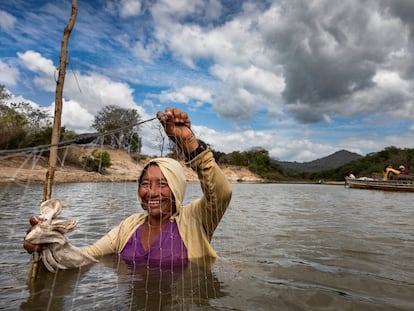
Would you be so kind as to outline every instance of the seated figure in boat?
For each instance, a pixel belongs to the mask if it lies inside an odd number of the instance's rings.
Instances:
[[[414,175],[408,173],[402,173],[401,170],[397,170],[392,168],[392,165],[388,164],[384,167],[383,175],[383,179],[384,181],[391,180],[414,180]]]
[[[352,171],[350,171],[347,176],[351,179],[356,179],[356,178]]]
[[[401,174],[408,174],[406,175],[410,174],[409,170],[405,168],[405,167],[404,165],[400,165],[399,168]]]
[[[393,168],[391,164],[386,164],[383,171],[383,179],[384,181],[391,180],[397,180],[400,174],[400,171]]]
[[[399,167],[400,175],[398,177],[399,180],[414,180],[414,175],[410,173],[408,169],[406,169],[404,165],[400,165]]]

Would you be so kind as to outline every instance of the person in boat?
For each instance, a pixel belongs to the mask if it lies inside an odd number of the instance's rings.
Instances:
[[[352,171],[351,170],[348,174],[348,178],[352,179],[356,179],[356,178]]]
[[[412,173],[411,175],[408,169],[407,169],[402,165],[399,166],[400,175],[398,176],[398,180],[414,180],[414,176]]]
[[[158,112],[157,117],[168,136],[184,154],[188,165],[198,174],[203,196],[183,206],[183,202],[186,186],[186,181],[182,165],[177,161],[171,158],[154,158],[147,163],[138,178],[138,197],[142,208],[145,212],[134,214],[124,220],[104,236],[93,244],[78,250],[87,257],[93,259],[77,261],[69,258],[63,259],[55,264],[58,268],[65,269],[74,268],[91,263],[94,259],[98,259],[107,254],[117,254],[128,263],[136,261],[164,263],[170,265],[175,263],[180,264],[201,258],[210,258],[214,259],[217,255],[210,243],[213,234],[229,205],[232,194],[231,186],[224,174],[216,163],[212,153],[202,141],[197,139],[191,128],[191,123],[188,114],[177,109],[166,108],[164,112]],[[29,253],[46,251],[49,245],[31,243],[25,238],[24,247]],[[31,225],[26,236],[37,226],[42,224],[41,217],[33,216],[30,220]]]
[[[406,175],[410,174],[409,170],[405,168],[405,167],[404,165],[400,165],[399,168],[401,174],[406,174]]]
[[[396,180],[398,179],[398,175],[400,175],[400,171],[393,168],[391,164],[388,164],[384,166],[383,173],[383,179],[384,181],[391,180]]]

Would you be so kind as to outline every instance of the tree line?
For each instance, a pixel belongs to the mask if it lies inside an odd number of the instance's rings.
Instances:
[[[246,151],[234,151],[228,154],[221,152],[213,150],[212,151],[216,160],[218,164],[225,165],[230,165],[247,167],[250,171],[258,175],[262,178],[267,180],[272,181],[280,180],[286,178],[286,173],[282,166],[275,160],[270,157],[269,152],[265,149],[261,147],[254,147]]]

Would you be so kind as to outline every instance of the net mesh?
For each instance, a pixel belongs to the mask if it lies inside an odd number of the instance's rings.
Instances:
[[[28,277],[30,268],[29,256],[22,247],[22,241],[26,231],[29,217],[39,214],[39,207],[42,200],[43,183],[47,169],[47,154],[53,145],[48,145],[11,151],[7,150],[0,151],[0,163],[1,167],[0,200],[2,204],[2,224],[0,233],[3,246],[9,255],[3,264],[1,281],[4,292],[2,299],[11,309],[36,310],[176,310],[197,309],[211,304],[211,299],[217,299],[225,295],[215,272],[226,270],[228,279],[235,277],[238,273],[223,267],[229,264],[224,260],[212,267],[205,259],[186,265],[182,264],[177,266],[152,265],[148,262],[136,262],[132,268],[116,255],[109,255],[100,259],[99,263],[73,270],[60,270],[56,273],[49,273],[43,265],[39,265],[36,280],[32,283]],[[102,144],[96,144],[92,147],[76,144],[79,140],[58,143],[58,161],[54,180],[52,197],[59,197],[65,206],[61,218],[78,219],[78,224],[75,230],[66,236],[73,245],[80,247],[86,246],[96,241],[129,215],[142,212],[137,196],[137,177],[142,168],[141,157],[133,157],[134,171],[130,172],[131,166],[124,163],[101,174],[86,172],[86,166],[79,166],[79,155],[83,156],[92,150],[104,151],[109,149]],[[195,181],[196,173],[188,169],[185,176],[190,180],[183,203],[187,204],[202,195],[199,183]],[[211,243],[218,253],[223,253],[230,245],[225,231],[218,229]],[[182,160],[184,155],[175,149],[178,160]],[[98,143],[102,135],[90,134]],[[126,159],[119,157],[120,163]]]

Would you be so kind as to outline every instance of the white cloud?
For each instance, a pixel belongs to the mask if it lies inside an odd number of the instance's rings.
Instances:
[[[51,92],[55,91],[56,87],[56,81],[58,72],[52,61],[44,57],[40,53],[30,50],[23,53],[18,52],[17,54],[20,61],[22,65],[35,74],[35,76],[33,80],[36,85],[43,90]]]
[[[99,110],[109,104],[130,108],[136,107],[145,119],[147,113],[135,102],[139,100],[148,111],[156,111],[165,101],[191,103],[191,110],[206,104],[228,120],[217,120],[217,127],[228,131],[216,132],[210,129],[204,129],[218,150],[230,151],[260,145],[270,151],[272,156],[286,160],[308,161],[326,155],[338,149],[370,150],[381,149],[383,144],[398,144],[396,132],[400,129],[401,140],[408,144],[412,141],[408,121],[414,119],[414,78],[413,44],[414,24],[409,13],[413,6],[409,1],[375,1],[308,0],[252,1],[185,0],[137,1],[118,0],[107,2],[107,10],[98,10],[93,1],[82,14],[78,16],[77,27],[86,31],[78,32],[71,45],[78,71],[67,73],[64,94],[68,108],[67,123],[75,126],[75,111],[80,111],[85,122]],[[50,30],[48,26],[62,19],[57,13],[59,8],[51,1],[46,9],[49,16],[37,14],[35,5],[17,25],[13,18],[0,21],[0,27],[13,27],[13,33],[0,36],[18,42],[22,47],[18,54],[21,66],[10,74],[11,64],[16,60],[2,59],[0,63],[0,78],[32,90],[54,92],[56,70],[52,62],[44,56],[52,50],[52,37],[57,37],[57,30]],[[358,135],[336,131],[339,122],[354,122],[356,116],[360,126]],[[313,132],[322,124],[331,137],[321,138],[321,132]],[[293,127],[301,128],[303,124],[309,125],[307,133],[301,133]],[[39,23],[39,28],[27,27],[26,20]],[[384,121],[392,125],[392,130],[385,131]],[[398,128],[399,122],[404,123],[404,128]],[[10,50],[17,53],[10,42]],[[377,137],[373,134],[381,131],[381,135]]]
[[[141,12],[141,7],[142,5],[140,0],[121,0],[120,5],[120,16],[123,17],[127,17],[136,16],[140,14]]]
[[[54,72],[56,68],[51,60],[43,57],[41,54],[32,50],[29,50],[23,53],[18,52],[17,54],[20,60],[25,67],[30,70],[36,73],[41,73],[50,75]]]
[[[0,10],[0,29],[4,31],[7,31],[13,28],[16,22],[16,18],[10,14],[2,10]]]
[[[154,59],[161,55],[162,51],[162,47],[155,43],[150,43],[146,45],[139,41],[137,41],[131,48],[131,50],[136,57],[141,60],[145,62],[152,63],[154,62]]]
[[[88,75],[81,75],[78,71],[76,74],[77,79],[72,75],[68,75],[65,84],[65,95],[79,103],[83,107],[90,113],[94,115],[105,106],[110,105],[115,105],[126,109],[135,108],[141,109],[140,113],[142,113],[142,109],[137,106],[132,95],[133,89],[126,83],[113,81],[107,77],[96,73],[91,73]]]
[[[373,78],[373,81],[377,83],[380,87],[386,87],[386,88],[390,87],[394,88],[397,87],[401,87],[405,88],[409,85],[408,84],[407,82],[401,79],[397,72],[395,72],[384,70],[379,70]]]
[[[133,96],[134,90],[126,83],[113,81],[107,77],[96,73],[91,73],[88,75],[83,75],[79,72],[68,71],[65,80],[64,90],[63,94],[65,102],[62,113],[62,124],[68,127],[68,129],[86,131],[90,127],[97,112],[106,106],[111,105],[115,105],[127,109],[135,108],[143,119],[148,118],[147,114],[143,108],[135,103]],[[52,61],[44,57],[39,53],[32,51],[28,51],[24,53],[18,53],[19,58],[24,66],[32,71],[36,74],[33,82],[44,90],[54,92],[56,88],[56,84],[50,73],[55,68]],[[49,108],[53,116],[54,110],[54,102]]]
[[[16,85],[17,81],[19,77],[19,71],[14,67],[10,66],[1,60],[0,61],[0,83],[7,85]]]
[[[185,86],[176,91],[163,91],[158,97],[161,102],[189,103],[192,100],[194,100],[206,103],[212,103],[212,94],[208,91],[204,90],[203,88],[190,86]]]
[[[164,18],[165,19],[179,19],[183,18],[187,16],[193,16],[198,14],[200,15],[204,14],[205,3],[206,4],[212,3],[212,1],[204,2],[204,0],[177,0],[173,1],[167,0],[158,0],[152,8],[153,14]],[[210,5],[210,9],[214,8],[214,4]],[[218,7],[216,5],[216,10]]]
[[[253,6],[245,5],[245,11],[226,22],[216,27],[203,26],[195,23],[187,24],[181,23],[179,19],[163,11],[154,11],[154,17],[170,17],[155,25],[158,40],[170,49],[173,54],[187,65],[193,68],[197,67],[199,62],[203,60],[211,61],[210,73],[221,80],[221,89],[216,89],[215,94],[218,100],[214,102],[214,108],[220,115],[238,120],[247,120],[251,118],[253,112],[258,109],[264,109],[258,105],[265,105],[270,113],[282,113],[280,94],[285,86],[280,67],[271,63],[270,57],[272,53],[267,52],[255,20],[260,16],[260,11]]]
[[[122,18],[127,18],[139,16],[142,12],[142,1],[140,0],[117,0],[113,1],[107,1],[104,8],[110,15],[114,15],[119,16]]]
[[[78,133],[84,133],[94,131],[90,127],[94,120],[94,116],[83,107],[77,102],[73,100],[65,101],[64,99],[63,103],[62,116],[62,125],[69,129],[76,131]],[[54,104],[49,108],[54,112]]]
[[[235,151],[246,151],[254,147],[261,147],[269,151],[269,156],[278,160],[285,160],[303,162],[311,161],[316,159],[333,153],[339,150],[338,147],[330,144],[315,143],[308,139],[295,138],[294,135],[290,135],[289,131],[267,130],[258,131],[249,129],[245,130],[239,130],[236,132],[222,132],[202,126],[194,125],[194,133],[201,139],[209,143],[214,150],[221,151],[227,153]]]

